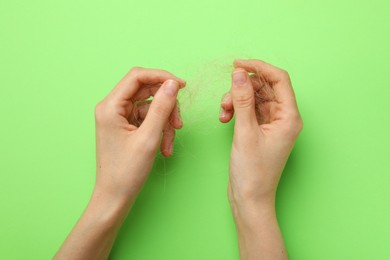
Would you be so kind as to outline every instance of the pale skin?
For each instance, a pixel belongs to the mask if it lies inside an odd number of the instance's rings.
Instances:
[[[229,122],[235,113],[234,134],[230,162],[230,175],[228,189],[228,195],[236,225],[241,259],[288,259],[282,236],[277,222],[275,210],[275,195],[278,183],[286,162],[292,149],[296,139],[302,128],[302,120],[299,113],[288,73],[262,61],[256,60],[237,60],[233,63],[235,68],[232,78],[232,87],[229,93],[225,95],[221,103],[221,113],[220,118],[221,122]]]
[[[177,101],[178,91],[186,85],[185,81],[166,71],[141,68],[133,68],[95,108],[96,132],[96,154],[97,170],[95,187],[89,203],[83,214],[53,259],[107,259],[119,229],[131,209],[151,170],[158,148],[165,157],[172,155],[175,131],[183,126]],[[287,73],[264,62],[257,60],[235,60],[234,65],[232,87],[221,103],[220,121],[227,124],[235,114],[234,134],[230,162],[228,195],[237,229],[240,254],[240,259],[288,259],[276,218],[275,209],[275,195],[280,176],[296,139],[302,127],[302,121],[298,111],[293,90]],[[154,96],[152,102],[146,101],[150,96]]]

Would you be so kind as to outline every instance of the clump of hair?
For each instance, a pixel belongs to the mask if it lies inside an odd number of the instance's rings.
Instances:
[[[259,124],[270,123],[271,120],[270,115],[270,111],[272,103],[276,101],[275,94],[273,88],[272,83],[266,80],[259,70],[258,72],[254,73],[249,73],[250,78],[255,90],[255,107],[257,120]]]

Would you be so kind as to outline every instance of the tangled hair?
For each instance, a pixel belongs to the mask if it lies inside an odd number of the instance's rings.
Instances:
[[[274,90],[271,82],[267,81],[261,73],[260,71],[255,73],[250,73],[250,78],[254,87],[255,91],[255,104],[256,114],[257,120],[259,124],[269,123],[271,121],[270,114],[271,104],[276,101]]]
[[[224,93],[229,92],[231,85],[231,75],[234,68],[232,62],[233,58],[219,59],[204,63],[205,65],[195,70],[191,68],[189,75],[184,75],[187,82],[187,86],[179,91],[178,98],[181,113],[184,123],[184,128],[177,132],[175,139],[175,148],[172,157],[190,157],[198,161],[197,156],[188,147],[187,142],[189,136],[193,136],[194,132],[201,135],[209,135],[214,133],[210,130],[222,127],[219,121],[220,102]],[[271,109],[276,100],[272,82],[268,82],[260,70],[256,72],[247,72],[254,88],[256,116],[259,124],[269,123],[271,121],[270,114]],[[157,155],[154,168],[154,174],[163,178],[164,191],[166,187],[167,176],[172,173],[169,166],[171,161],[160,155]],[[233,127],[227,127],[226,131],[232,131]],[[151,102],[149,100],[144,102]]]
[[[234,68],[232,64],[232,58],[229,58],[225,63],[225,59],[217,59],[206,63],[207,65],[195,71],[194,72],[194,76],[187,81],[187,87],[179,92],[179,98],[181,109],[184,113],[182,114],[188,114],[192,117],[188,121],[190,124],[195,123],[201,120],[214,119],[215,115],[208,110],[210,100],[215,100],[215,106],[219,112],[219,102],[224,93],[229,92],[231,85],[231,74]],[[255,72],[247,72],[254,88],[256,111],[257,120],[259,124],[270,123],[270,112],[271,106],[276,100],[272,82],[268,82],[260,70]]]
[[[212,100],[211,106],[215,108],[219,111],[220,101],[224,93],[229,92],[231,85],[231,74],[234,68],[230,58],[228,63],[220,59],[204,63],[208,65],[203,66],[196,70],[190,70],[194,75],[186,76],[187,82],[187,87],[179,91],[178,98],[179,106],[183,116],[186,118],[186,126],[192,127],[202,121],[212,122],[218,115],[213,113],[213,109],[210,109],[210,100]],[[254,89],[256,116],[259,124],[269,123],[271,121],[270,112],[275,101],[275,95],[273,89],[272,82],[269,82],[260,71],[252,71],[248,73]],[[135,106],[129,119],[129,122],[137,127],[141,125],[146,115],[148,106],[153,98],[152,97],[147,100],[135,101]],[[150,93],[156,92],[159,86],[148,86]],[[208,128],[213,125],[208,124]]]

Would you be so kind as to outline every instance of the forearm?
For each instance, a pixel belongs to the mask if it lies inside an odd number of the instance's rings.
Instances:
[[[278,259],[289,259],[284,245],[283,238],[278,225],[275,210],[273,199],[262,202],[246,202],[235,204],[233,207],[233,213],[236,225],[241,260]]]
[[[95,191],[92,196],[90,201],[82,216],[65,241],[60,249],[55,256],[54,259],[107,259],[112,247],[119,229],[126,217],[134,201],[126,200],[119,200],[106,195],[104,193]]]

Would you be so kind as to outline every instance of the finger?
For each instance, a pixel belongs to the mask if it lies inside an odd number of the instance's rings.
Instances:
[[[233,105],[236,116],[236,120],[235,125],[239,128],[251,128],[258,124],[257,123],[255,109],[255,103],[254,92],[252,84],[249,78],[248,74],[243,68],[238,68],[233,71],[232,76],[232,87],[230,92],[232,97]]]
[[[232,118],[234,113],[233,102],[230,93],[228,92],[229,93],[225,93],[221,101],[221,105],[220,114],[219,118],[222,123],[226,123],[230,121]]]
[[[219,118],[220,122],[225,123],[226,123],[230,122],[233,117],[234,113],[233,111],[227,111],[223,108],[221,107],[220,111],[220,115]]]
[[[169,124],[167,124],[163,131],[163,135],[160,149],[161,149],[161,153],[166,157],[170,157],[173,153],[173,148],[175,133],[175,129]]]
[[[139,89],[134,95],[131,99],[134,101],[140,101],[145,100],[153,96],[154,96],[157,91],[161,86],[161,83],[157,83],[159,84],[151,85],[146,85]]]
[[[136,67],[130,70],[127,74],[116,86],[113,90],[111,94],[115,99],[124,100],[131,99],[140,88],[145,85],[151,85],[160,84],[168,80],[174,80],[178,82],[180,88],[184,87],[186,83],[185,81],[181,79],[166,71],[162,70],[143,68]]]
[[[285,71],[272,65],[260,60],[248,59],[250,60],[235,60],[233,64],[235,68],[242,68],[249,72],[250,72],[263,75],[266,79],[267,80],[273,83],[274,83],[287,80],[285,73]]]
[[[180,84],[178,82],[173,80],[169,80],[164,82],[155,95],[152,101],[147,114],[144,121],[140,127],[139,130],[152,138],[159,138],[168,121],[171,114],[176,104],[176,99]]]
[[[180,110],[179,102],[177,101],[176,100],[176,104],[169,118],[169,122],[172,127],[176,129],[181,129],[183,126],[182,117],[181,119]]]
[[[230,92],[226,92],[222,98],[221,103],[221,107],[227,111],[232,111],[234,110],[232,98]]]
[[[238,68],[242,68],[248,71],[264,76],[265,80],[272,84],[273,89],[278,103],[285,105],[286,108],[293,109],[297,109],[296,101],[295,96],[288,73],[285,71],[263,61],[257,60],[235,60],[234,63],[234,67]]]

